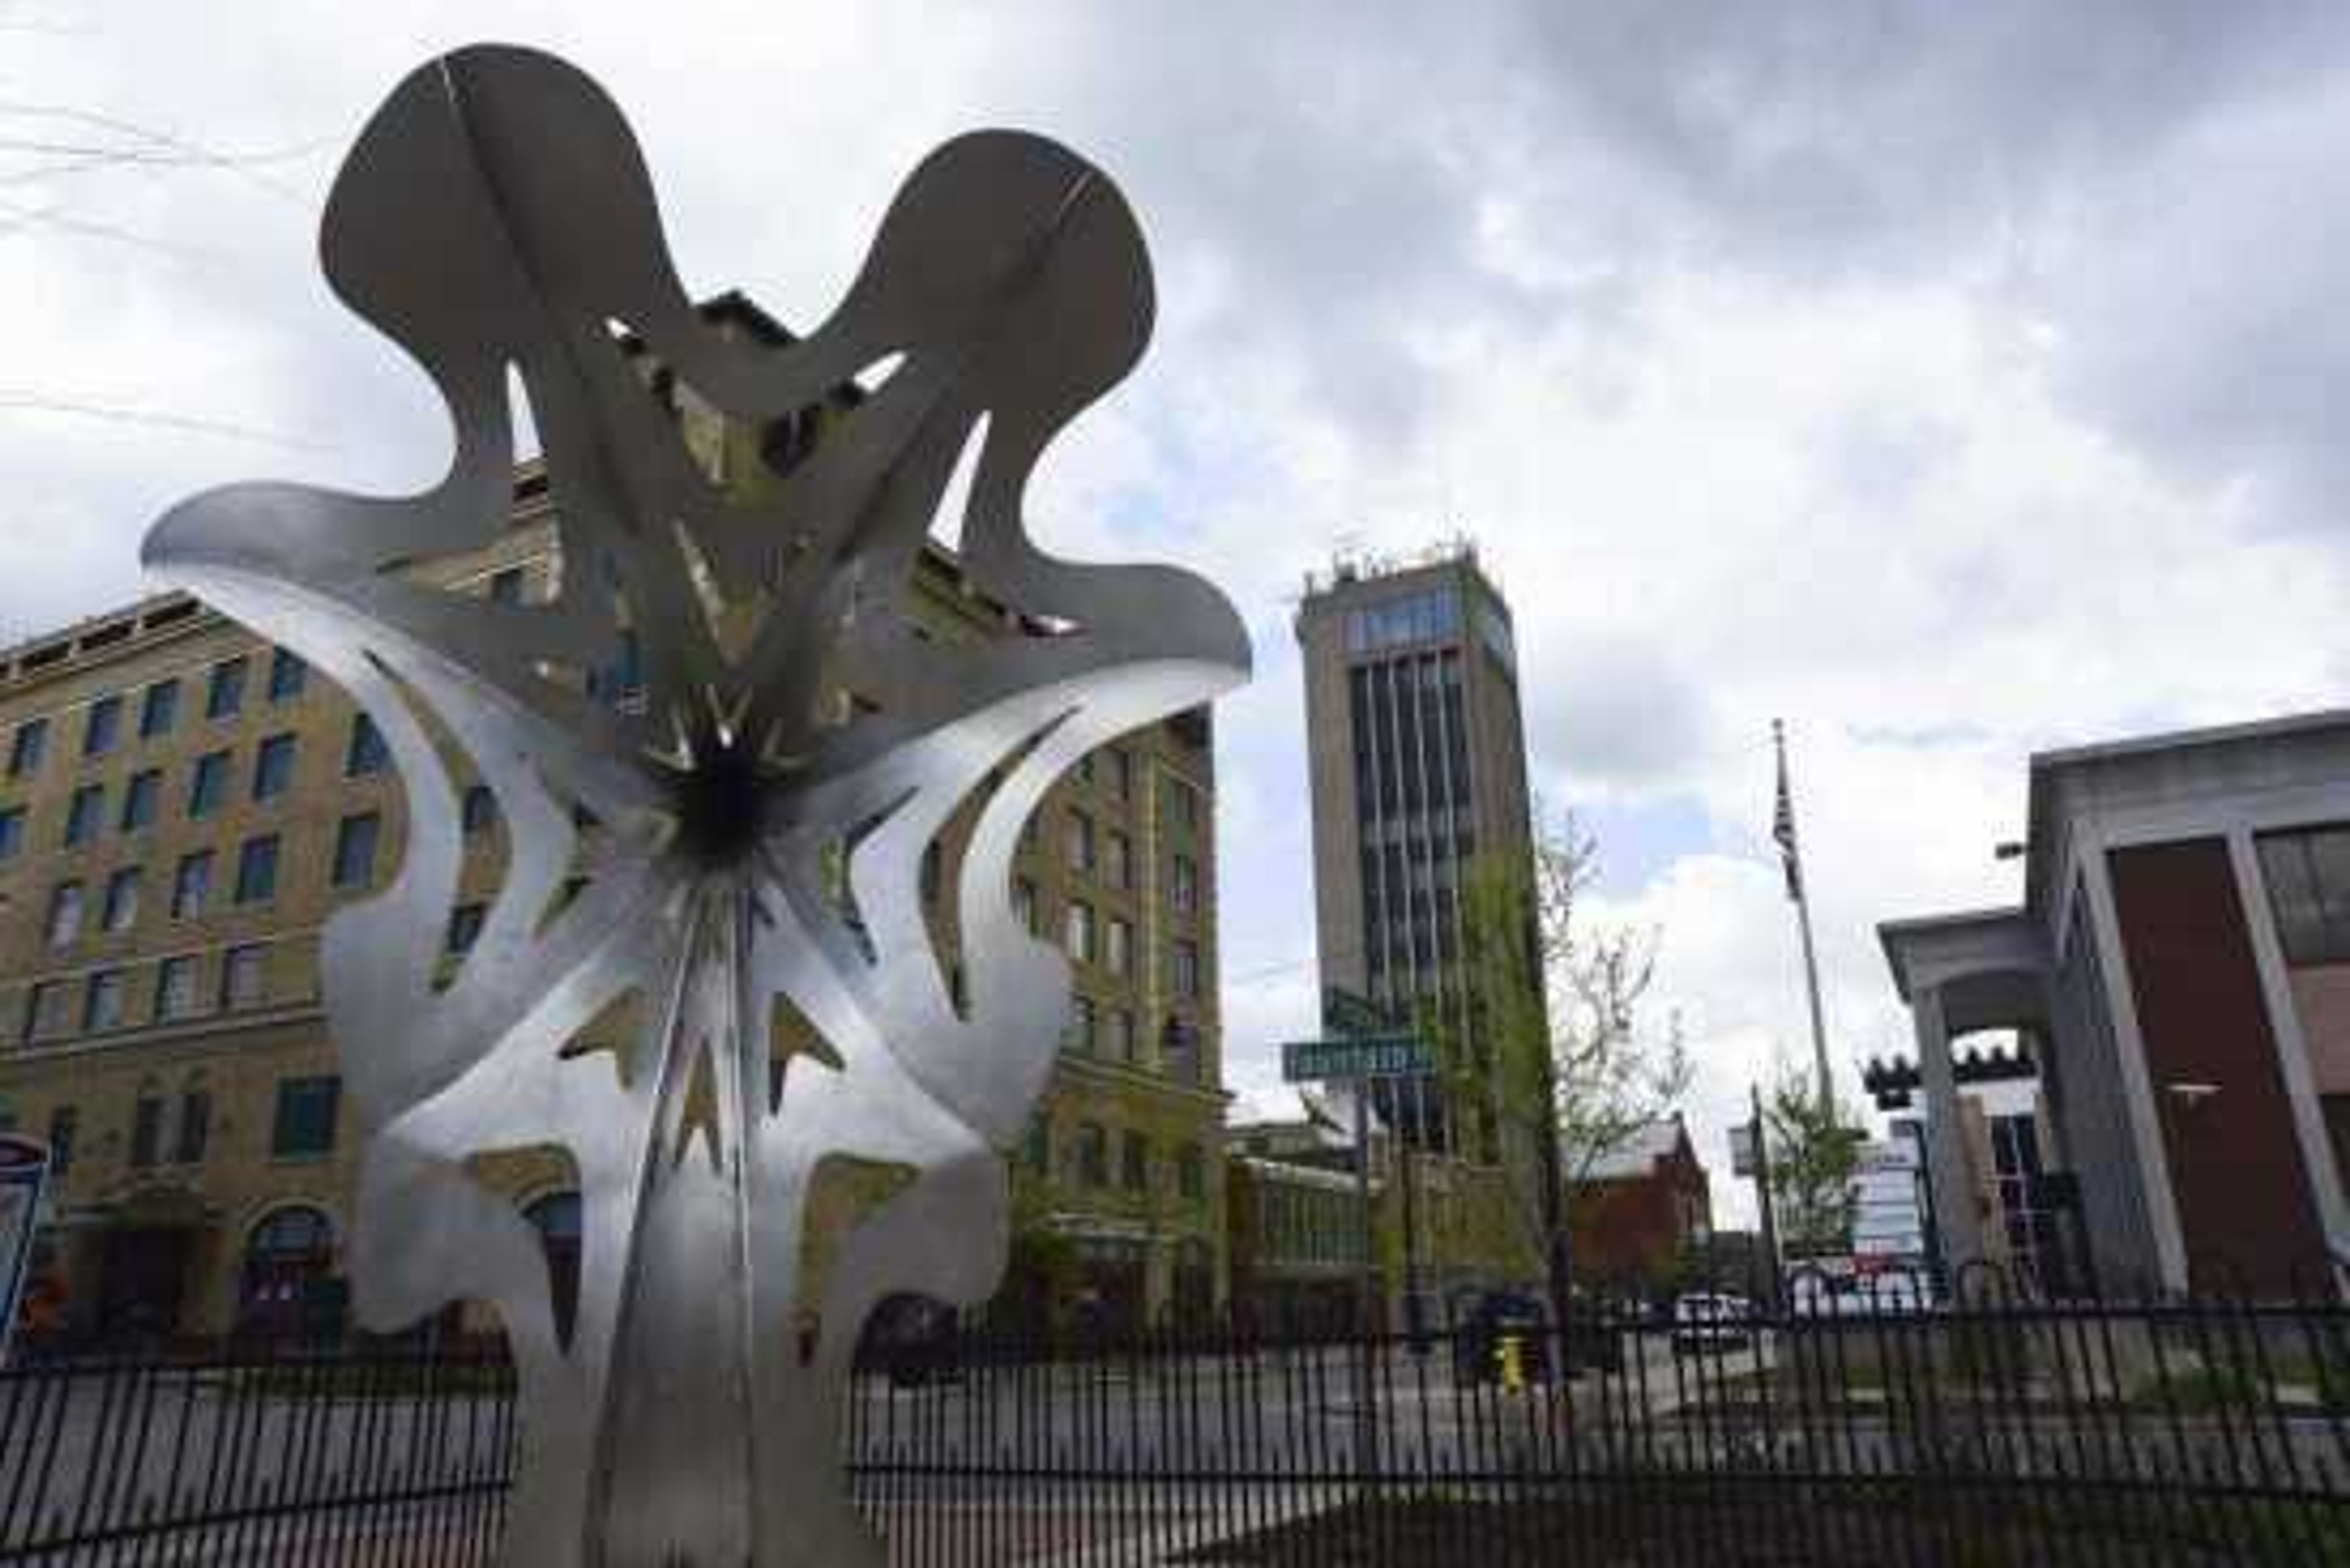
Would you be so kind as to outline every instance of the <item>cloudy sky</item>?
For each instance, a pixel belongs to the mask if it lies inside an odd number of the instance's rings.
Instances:
[[[689,287],[742,286],[791,322],[828,309],[897,180],[938,140],[979,124],[1017,124],[1066,140],[1125,185],[1155,246],[1161,317],[1150,356],[1049,460],[1031,513],[1045,542],[1072,554],[1169,556],[1213,573],[1255,628],[1260,678],[1222,716],[1223,964],[1232,1082],[1247,1108],[1281,1105],[1270,1043],[1310,1026],[1314,981],[1297,669],[1288,622],[1300,576],[1342,540],[1374,551],[1469,534],[1517,608],[1536,785],[1603,835],[1605,916],[1662,931],[1661,996],[1680,1012],[1701,1069],[1694,1112],[1708,1158],[1747,1082],[1806,1040],[1794,934],[1769,846],[1771,716],[1790,721],[1835,1051],[1843,1068],[1908,1038],[1872,936],[1876,921],[2013,898],[2016,876],[1991,850],[2022,830],[2026,754],[2051,744],[2340,703],[2350,638],[2331,499],[2350,457],[2326,410],[2350,351],[2349,216],[2350,16],[2317,4],[1250,5],[384,4],[371,6],[0,0],[0,637],[27,635],[136,593],[135,541],[159,508],[189,490],[264,472],[371,489],[415,488],[435,473],[446,434],[421,378],[328,296],[311,259],[317,210],[340,153],[381,94],[425,56],[484,37],[542,44],[602,78],[644,140]]]

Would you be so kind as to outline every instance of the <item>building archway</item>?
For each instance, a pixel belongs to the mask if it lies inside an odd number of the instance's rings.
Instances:
[[[255,1223],[247,1234],[240,1280],[239,1330],[272,1337],[324,1336],[340,1329],[342,1305],[340,1282],[334,1277],[335,1232],[330,1216],[318,1206],[296,1202],[272,1209]]]

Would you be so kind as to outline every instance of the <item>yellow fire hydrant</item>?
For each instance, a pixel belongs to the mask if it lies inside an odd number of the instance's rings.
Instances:
[[[1521,1395],[1526,1388],[1523,1345],[1521,1336],[1514,1334],[1504,1334],[1498,1337],[1495,1352],[1499,1382],[1503,1392]]]

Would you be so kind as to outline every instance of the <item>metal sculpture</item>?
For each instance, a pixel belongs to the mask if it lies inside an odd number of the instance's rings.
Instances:
[[[868,1563],[879,1547],[845,1497],[836,1425],[858,1327],[895,1291],[970,1303],[993,1289],[1007,1251],[1004,1161],[1046,1080],[1069,1004],[1066,960],[1014,919],[1010,865],[1023,826],[1051,783],[1094,747],[1245,680],[1245,631],[1211,586],[1169,566],[1076,565],[1042,554],[1026,536],[1022,493],[1048,441],[1139,358],[1153,310],[1147,254],[1132,212],[1101,171],[1041,137],[989,130],[945,143],[906,181],[838,310],[803,340],[779,348],[723,336],[695,311],[671,270],[640,153],[616,108],[585,75],[541,53],[481,47],[438,58],[404,80],[370,121],[338,176],[321,229],[324,269],[345,303],[401,344],[434,379],[453,417],[454,461],[437,488],[393,500],[260,483],[201,494],[163,517],[145,544],[149,568],[318,664],[372,716],[406,786],[406,853],[387,888],[335,917],[322,944],[327,1015],[367,1139],[348,1259],[361,1321],[390,1329],[463,1298],[495,1304],[522,1378],[525,1455],[506,1554],[510,1563]],[[434,584],[415,563],[488,547],[510,521],[515,448],[507,369],[517,369],[542,439],[559,538],[559,589],[546,601],[512,606]],[[719,485],[693,462],[646,364],[754,430],[834,400],[846,409],[790,472]],[[574,1320],[560,1324],[536,1231],[468,1163],[492,1150],[563,1149],[577,1169],[584,1223]],[[909,614],[913,572],[965,444],[976,447],[958,544],[962,581],[996,624],[989,636],[932,640]],[[509,845],[496,898],[453,979],[442,948],[464,855],[458,792],[473,778],[494,792]],[[828,1155],[903,1167],[905,1182],[840,1238],[820,1292],[802,1289],[808,1192]],[[951,988],[919,888],[923,853],[955,815],[972,825],[950,898],[966,984]],[[642,674],[617,701],[608,671],[632,659]]]

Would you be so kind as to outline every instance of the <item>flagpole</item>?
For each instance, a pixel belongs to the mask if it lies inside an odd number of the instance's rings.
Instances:
[[[1789,788],[1783,722],[1773,718],[1773,733],[1778,768],[1780,824],[1783,849],[1787,858],[1791,895],[1796,907],[1815,1061],[1819,1101],[1824,1111],[1834,1112],[1833,1077],[1826,1041],[1812,924],[1809,912],[1807,881],[1801,873],[1799,841],[1794,831],[1791,793]]]

